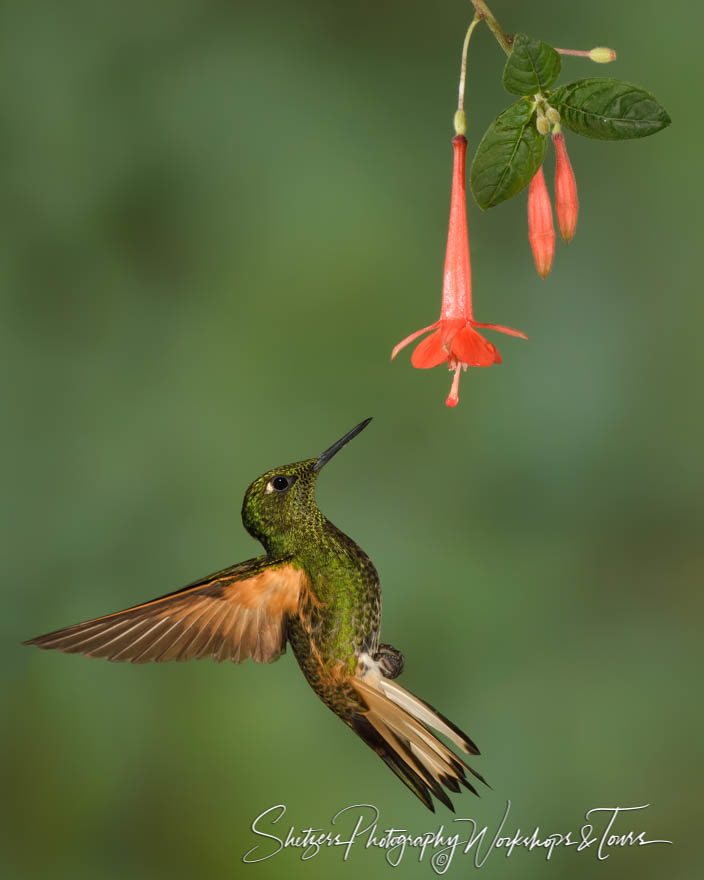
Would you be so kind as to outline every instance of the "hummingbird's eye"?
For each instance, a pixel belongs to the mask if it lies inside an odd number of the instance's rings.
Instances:
[[[285,492],[291,485],[293,481],[292,478],[282,475],[277,475],[271,479],[267,485],[267,492],[270,493],[274,491],[281,493]]]

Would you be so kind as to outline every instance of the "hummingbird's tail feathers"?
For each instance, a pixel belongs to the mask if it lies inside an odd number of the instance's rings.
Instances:
[[[377,675],[369,675],[364,678],[354,676],[351,682],[367,709],[351,719],[351,726],[419,798],[429,809],[433,810],[431,794],[451,809],[453,805],[442,786],[457,794],[462,786],[478,794],[466,775],[466,770],[483,782],[482,778],[430,731],[431,727],[451,739],[453,743],[469,753],[478,754],[478,749],[466,735],[426,703],[419,699],[396,683]]]
[[[285,651],[287,616],[297,610],[301,590],[305,581],[304,572],[285,562],[272,563],[264,557],[235,566],[173,593],[123,611],[77,624],[25,642],[43,648],[118,661],[142,662],[212,658],[218,661],[229,660],[240,662],[251,657],[256,662],[273,662]]]
[[[370,721],[364,715],[358,715],[353,720],[351,726],[364,742],[372,748],[387,765],[401,780],[422,802],[428,809],[434,812],[435,808],[430,793],[436,787],[434,783],[428,781],[427,777],[422,778],[414,767],[418,767],[414,758],[408,759],[403,756],[404,749],[399,742],[397,749],[384,738]],[[440,788],[441,798],[453,812],[452,803]]]
[[[387,697],[425,724],[430,726],[453,741],[458,747],[467,753],[475,755],[480,755],[478,747],[466,734],[433,707],[399,685],[396,681],[384,678],[380,678],[379,687]]]

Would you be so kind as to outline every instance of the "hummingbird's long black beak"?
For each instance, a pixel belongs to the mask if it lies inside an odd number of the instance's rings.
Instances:
[[[371,422],[372,418],[367,418],[346,434],[339,440],[322,453],[317,459],[313,467],[314,470],[318,470],[329,461],[347,444],[355,437]]]

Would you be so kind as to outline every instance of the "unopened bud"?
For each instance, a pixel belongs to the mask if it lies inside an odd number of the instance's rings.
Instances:
[[[555,124],[559,123],[561,119],[559,111],[556,108],[549,106],[546,111],[546,117],[549,122]]]
[[[588,53],[591,60],[597,63],[610,63],[616,59],[616,52],[612,49],[605,47],[595,47]]]
[[[542,165],[530,183],[528,201],[529,240],[538,273],[545,280],[551,269],[555,245],[555,234],[552,215],[552,210],[543,172]]]
[[[545,115],[538,114],[536,122],[537,131],[542,135],[547,135],[550,130],[550,124],[548,120]]]
[[[458,108],[454,116],[454,127],[456,134],[465,135],[467,128],[466,115],[464,111]]]
[[[566,149],[564,134],[560,133],[553,134],[553,141],[556,153],[555,189],[556,211],[560,233],[565,242],[569,243],[576,230],[579,206],[575,176]]]

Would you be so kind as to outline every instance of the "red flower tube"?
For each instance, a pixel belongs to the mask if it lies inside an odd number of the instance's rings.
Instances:
[[[555,190],[557,220],[560,233],[565,242],[569,243],[575,232],[577,223],[579,204],[575,177],[572,168],[567,152],[564,136],[560,131],[552,135],[556,153]]]
[[[545,280],[551,269],[555,247],[555,234],[552,215],[552,210],[543,172],[542,165],[530,183],[528,201],[528,212],[529,240],[532,250],[537,270],[540,276]]]
[[[395,346],[390,357],[394,359],[398,352],[424,333],[435,331],[415,347],[411,359],[412,366],[425,370],[446,363],[454,375],[450,393],[446,400],[447,407],[457,406],[460,371],[470,366],[487,366],[501,362],[501,357],[495,346],[481,335],[475,328],[483,327],[526,339],[526,334],[511,328],[474,321],[472,309],[471,272],[466,213],[465,168],[467,141],[463,135],[459,134],[453,139],[454,161],[449,227],[445,262],[441,314],[438,321],[411,334]]]

